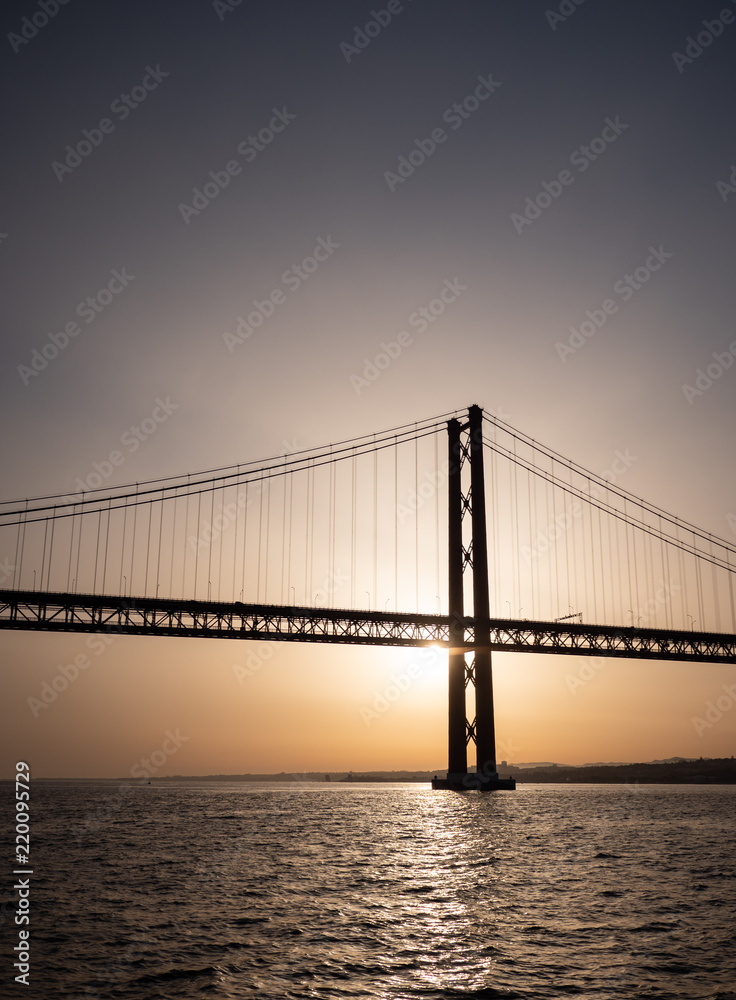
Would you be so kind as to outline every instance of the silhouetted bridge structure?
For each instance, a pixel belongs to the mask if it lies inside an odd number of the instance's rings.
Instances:
[[[441,647],[450,650],[450,617],[445,615],[402,614],[331,609],[322,611],[304,607],[143,598],[104,597],[0,590],[0,627],[7,629],[92,633],[107,632],[123,635],[144,635],[353,644],[398,647]],[[678,661],[736,663],[736,635],[625,627],[618,629],[603,626],[489,619],[490,650],[497,651],[672,660]],[[461,617],[459,625],[471,637],[477,624],[473,617]],[[470,653],[475,648],[473,638],[468,638],[458,647]]]
[[[273,460],[121,487],[104,487],[88,476],[89,491],[0,504],[0,542],[13,573],[12,586],[0,591],[0,628],[9,629],[442,648],[449,653],[449,773],[435,787],[513,788],[496,770],[491,654],[496,651],[736,664],[735,551],[732,545],[625,491],[615,482],[627,469],[619,460],[614,476],[592,474],[473,405],[464,417],[446,415],[320,449],[287,453]],[[476,745],[476,775],[468,773],[467,744]],[[440,461],[439,436],[447,433],[447,460]],[[474,692],[475,716],[468,719],[467,690]],[[401,602],[415,603],[415,612],[398,611]],[[297,604],[297,592],[311,599]]]

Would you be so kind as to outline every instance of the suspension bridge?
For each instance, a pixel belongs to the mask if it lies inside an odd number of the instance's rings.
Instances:
[[[514,788],[513,780],[499,777],[496,766],[491,653],[497,651],[736,663],[735,547],[625,490],[618,481],[627,469],[623,455],[614,474],[594,474],[474,405],[464,413],[457,411],[320,448],[286,452],[276,458],[125,486],[98,488],[0,503],[0,555],[5,557],[7,589],[0,590],[0,628],[395,646],[437,646],[448,650],[448,776],[435,782],[437,788]],[[476,748],[476,770],[468,771],[468,745]]]

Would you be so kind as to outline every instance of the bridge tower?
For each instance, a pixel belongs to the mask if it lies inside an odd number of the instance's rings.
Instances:
[[[448,701],[449,717],[447,778],[433,780],[433,788],[460,790],[479,789],[483,791],[516,788],[513,778],[500,778],[496,766],[495,734],[489,616],[489,583],[481,407],[474,405],[469,408],[466,424],[454,418],[448,422],[449,492],[448,517],[449,574],[448,579],[450,630]],[[469,568],[472,573],[472,648],[466,650],[465,572]],[[474,688],[475,718],[470,722],[467,717],[466,692],[468,686]],[[476,772],[468,772],[467,747],[472,741],[476,745]],[[465,545],[464,520],[467,514],[470,520],[469,544]]]

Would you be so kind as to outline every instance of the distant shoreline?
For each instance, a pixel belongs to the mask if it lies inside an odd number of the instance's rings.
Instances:
[[[601,764],[583,766],[551,765],[536,767],[501,766],[499,770],[503,776],[513,776],[519,783],[530,784],[709,784],[736,785],[736,758],[726,758],[687,760],[683,759],[657,763]],[[444,768],[433,771],[414,771],[318,772],[296,773],[181,775],[152,777],[150,784],[157,785],[185,782],[257,783],[261,782],[299,784],[404,783],[408,784],[427,783],[435,776],[444,776]],[[142,785],[148,782],[126,777],[111,778],[36,778],[35,781],[64,782],[127,781]]]

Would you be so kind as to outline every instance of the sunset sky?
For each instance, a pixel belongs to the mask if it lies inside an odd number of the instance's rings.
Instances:
[[[0,374],[2,498],[69,492],[116,448],[124,455],[108,486],[194,472],[327,444],[477,404],[596,473],[609,469],[617,453],[633,454],[624,488],[731,542],[735,543],[736,309],[736,139],[733,128],[736,4],[663,0],[550,4],[528,0],[420,0],[385,3],[205,0],[45,3],[11,0],[2,7],[5,171],[0,197],[3,357]],[[36,777],[122,777],[179,733],[180,743],[157,774],[443,768],[446,764],[446,678],[442,654],[390,649],[136,637],[104,643],[88,636],[2,632],[2,760],[28,760]],[[499,760],[576,762],[732,755],[736,746],[736,671],[733,667],[494,654]],[[80,655],[89,663],[49,707],[34,712],[28,702]],[[450,286],[446,311],[424,327],[410,318]],[[398,701],[366,718],[396,677],[415,675]],[[166,415],[134,449],[125,436],[155,412]],[[708,728],[694,725],[725,692],[733,708],[711,714]],[[401,348],[385,371],[371,367],[388,344]]]

